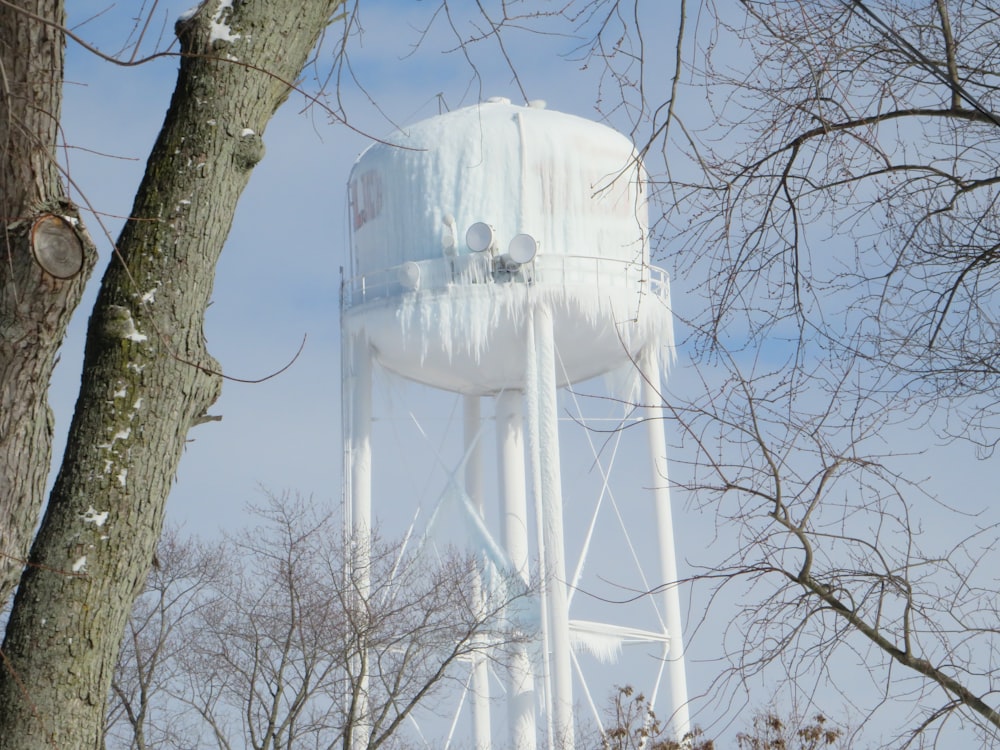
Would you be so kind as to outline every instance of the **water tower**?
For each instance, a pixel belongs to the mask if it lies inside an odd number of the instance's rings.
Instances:
[[[667,275],[649,263],[645,173],[631,141],[603,125],[545,108],[541,102],[519,107],[502,98],[421,121],[368,148],[357,160],[349,180],[350,259],[342,292],[342,314],[346,512],[354,535],[364,537],[372,529],[372,473],[394,469],[391,456],[381,457],[372,440],[372,373],[375,366],[433,388],[461,395],[464,415],[464,496],[484,521],[495,511],[496,527],[487,530],[513,572],[540,580],[537,645],[507,652],[505,748],[573,747],[574,706],[582,697],[574,648],[590,639],[655,642],[670,685],[671,725],[681,734],[689,728],[677,587],[657,593],[658,624],[650,629],[575,619],[570,609],[571,576],[567,571],[559,397],[560,389],[604,375],[616,374],[617,389],[609,397],[632,407],[633,423],[645,438],[644,475],[634,479],[628,502],[646,508],[658,551],[651,586],[677,581],[659,390],[663,360],[673,346]],[[484,661],[472,667],[473,734],[476,748],[491,747],[489,679]],[[495,424],[496,473],[486,472],[480,443],[485,402]],[[483,486],[495,487],[494,509],[485,508]]]

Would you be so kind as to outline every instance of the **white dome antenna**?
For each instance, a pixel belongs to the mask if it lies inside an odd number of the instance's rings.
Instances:
[[[529,263],[534,259],[538,249],[538,243],[531,235],[524,233],[518,233],[510,242],[508,248],[508,255],[511,261],[516,264],[521,265]]]
[[[466,234],[466,241],[468,248],[474,252],[482,252],[496,249],[496,240],[494,228],[485,222],[476,222],[469,227]]]

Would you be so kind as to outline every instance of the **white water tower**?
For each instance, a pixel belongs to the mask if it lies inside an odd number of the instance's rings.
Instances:
[[[689,729],[679,599],[675,585],[656,595],[658,619],[652,628],[575,619],[571,610],[573,573],[567,571],[559,399],[560,389],[603,375],[616,374],[620,388],[608,396],[632,405],[632,421],[645,437],[644,476],[635,477],[626,502],[646,508],[659,550],[650,586],[677,581],[659,390],[663,360],[673,345],[667,275],[649,263],[645,173],[631,141],[605,126],[531,103],[526,108],[498,98],[419,122],[368,148],[357,160],[349,180],[350,261],[342,291],[345,475],[345,506],[354,535],[368,535],[372,527],[372,472],[393,471],[392,456],[381,456],[372,439],[372,365],[424,385],[462,395],[465,452],[455,460],[464,470],[464,497],[512,571],[542,581],[535,643],[506,654],[506,732],[502,745],[517,749],[573,746],[574,707],[587,696],[574,649],[595,640],[654,643],[670,683],[671,724],[680,735]],[[471,672],[475,747],[491,748],[491,711],[495,710],[484,660]],[[487,473],[479,445],[486,411],[495,423],[496,474]],[[483,485],[495,483],[495,508],[485,508]]]

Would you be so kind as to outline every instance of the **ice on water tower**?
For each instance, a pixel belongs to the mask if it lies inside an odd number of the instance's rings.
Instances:
[[[609,127],[537,106],[522,107],[495,101],[425,120],[368,149],[357,161],[350,178],[351,278],[345,290],[349,311],[362,304],[365,312],[351,321],[364,327],[385,367],[431,385],[467,393],[487,394],[523,385],[525,368],[524,339],[530,305],[541,301],[552,311],[556,346],[561,354],[560,385],[585,379],[618,367],[670,326],[664,305],[643,302],[648,295],[665,295],[665,277],[649,267],[643,171],[630,141]]]
[[[494,99],[413,124],[368,148],[356,161],[349,180],[350,261],[342,291],[346,505],[354,534],[368,534],[372,524],[371,471],[380,461],[371,439],[371,371],[374,364],[421,384],[464,395],[467,493],[482,514],[482,459],[473,461],[484,396],[494,400],[500,528],[495,532],[510,567],[525,579],[541,577],[539,648],[507,649],[507,747],[573,747],[574,684],[573,648],[590,635],[657,641],[666,651],[674,728],[686,732],[688,722],[678,598],[672,586],[662,596],[659,630],[648,631],[574,620],[568,602],[557,398],[559,388],[613,372],[632,387],[616,396],[642,405],[649,459],[648,481],[636,481],[634,502],[652,506],[660,548],[656,583],[676,581],[662,416],[658,406],[662,359],[673,346],[667,274],[650,264],[645,173],[632,142],[606,126],[533,103],[519,107],[503,99]],[[476,748],[491,747],[489,686],[481,665],[472,690]],[[544,570],[531,571],[536,560],[545,560]],[[534,524],[538,538],[527,538]]]

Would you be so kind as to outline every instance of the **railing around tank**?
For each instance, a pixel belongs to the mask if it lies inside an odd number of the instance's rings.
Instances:
[[[555,286],[570,288],[586,287],[599,295],[602,290],[634,290],[638,293],[651,294],[666,301],[669,297],[669,276],[664,269],[640,263],[590,256],[562,255],[540,255],[529,263],[521,265],[505,265],[501,258],[478,254],[407,262],[400,265],[345,279],[342,285],[342,305],[345,310],[375,301],[395,298],[418,291],[434,292],[462,286],[512,284]]]

